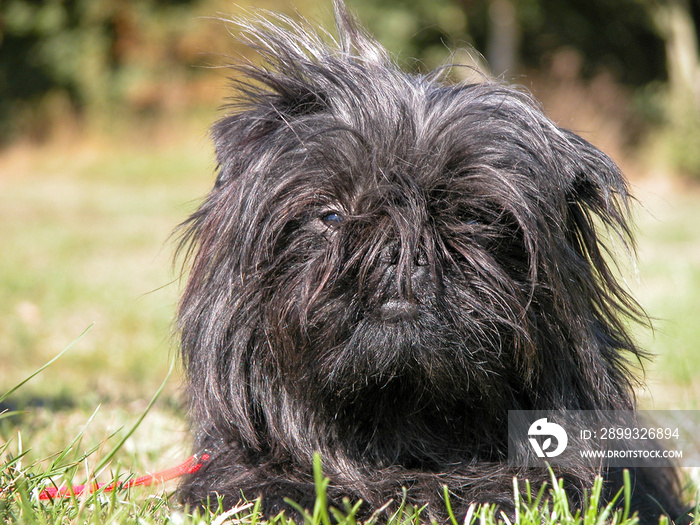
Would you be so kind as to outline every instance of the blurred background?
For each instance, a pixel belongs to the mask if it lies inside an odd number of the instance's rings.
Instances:
[[[241,16],[258,7],[307,17],[315,24],[332,28],[332,2],[270,0],[261,2],[206,0],[0,0],[0,392],[9,389],[91,327],[65,356],[0,407],[31,406],[46,409],[37,429],[99,404],[136,412],[160,385],[173,358],[172,322],[180,287],[178,266],[172,264],[176,226],[192,212],[213,182],[212,150],[207,133],[228,93],[226,64],[248,52],[230,34],[233,29],[216,17]],[[654,330],[634,327],[641,344],[657,357],[645,366],[649,387],[638,394],[647,408],[697,408],[700,395],[700,63],[699,51],[700,1],[686,0],[346,0],[349,7],[407,70],[420,72],[448,63],[475,64],[532,92],[557,124],[574,130],[609,153],[625,169],[637,198],[638,258],[622,259],[622,275],[654,321]],[[179,379],[175,373],[160,403],[161,411],[179,422]],[[451,73],[459,80],[460,67]]]

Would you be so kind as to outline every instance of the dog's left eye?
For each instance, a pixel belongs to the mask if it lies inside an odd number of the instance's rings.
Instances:
[[[343,222],[344,218],[339,214],[335,212],[331,212],[324,214],[321,218],[322,222],[328,227],[333,228],[337,227]]]

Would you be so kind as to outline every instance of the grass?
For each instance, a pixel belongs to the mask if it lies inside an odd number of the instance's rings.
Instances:
[[[95,324],[92,331],[53,373],[52,380],[32,384],[24,395],[48,401],[87,396],[90,404],[110,398],[140,399],[153,391],[170,361],[170,334],[177,289],[170,261],[172,249],[168,238],[175,227],[194,207],[198,198],[204,194],[211,177],[210,151],[200,142],[190,149],[150,151],[136,147],[123,150],[80,151],[76,152],[44,151],[38,158],[6,159],[0,170],[0,241],[5,248],[0,266],[0,358],[5,364],[0,370],[0,387],[6,387],[18,376],[27,374],[88,325]]]
[[[40,460],[25,445],[21,432],[0,446],[0,520],[5,523],[50,524],[94,524],[101,523],[150,525],[155,524],[250,524],[289,525],[295,521],[283,513],[266,521],[260,513],[260,501],[245,502],[228,511],[203,509],[191,512],[177,506],[170,494],[160,488],[139,490],[119,487],[132,478],[122,473],[120,461],[113,461],[144,420],[166,386],[164,382],[146,409],[128,430],[121,432],[86,450],[82,442],[92,417],[64,448]],[[601,477],[596,479],[580,510],[570,507],[563,485],[552,473],[551,485],[544,484],[537,490],[526,481],[522,490],[520,480],[513,479],[514,515],[508,516],[493,505],[472,505],[463,520],[456,517],[451,508],[448,488],[443,488],[449,525],[512,525],[637,525],[638,517],[630,514],[629,498],[631,491],[630,476],[625,476],[625,485],[612,501],[604,505],[601,499],[603,484]],[[323,476],[320,455],[314,457],[314,473],[317,495],[314,509],[305,509],[288,500],[299,512],[295,522],[310,525],[355,525],[357,512],[363,503],[345,500],[343,510],[328,506],[326,491],[329,480]],[[422,509],[401,504],[389,519],[375,513],[366,524],[415,525],[425,522],[421,516]],[[77,494],[71,489],[68,497],[41,498],[44,489],[70,487],[76,483],[93,485],[100,476],[107,478],[102,487]],[[26,380],[0,397],[0,404],[25,384]],[[0,420],[8,420],[17,414],[2,412]],[[700,511],[696,508],[693,525],[700,523]],[[36,376],[66,351],[32,375]],[[668,525],[668,520],[661,517],[660,525]],[[109,440],[117,442],[108,447]]]
[[[0,154],[0,314],[0,393],[10,391],[89,327],[89,331],[47,369],[0,402],[0,411],[9,410],[0,419],[0,521],[30,523],[208,523],[225,520],[217,515],[189,516],[168,498],[173,485],[82,497],[50,505],[36,500],[36,490],[50,478],[55,483],[80,483],[95,476],[103,482],[126,478],[129,473],[155,472],[181,462],[189,453],[179,393],[179,369],[166,380],[174,354],[171,341],[172,321],[179,291],[176,272],[171,267],[172,242],[168,239],[174,227],[188,216],[213,181],[212,154],[202,132],[200,136],[179,138],[157,147],[137,138],[114,145],[96,144],[66,145],[37,148],[19,146]],[[646,376],[651,388],[642,394],[642,404],[662,408],[697,408],[700,392],[700,326],[696,318],[700,308],[700,197],[698,188],[662,183],[656,179],[640,181],[636,192],[644,206],[639,211],[639,265],[629,280],[633,291],[656,321],[656,334],[641,330],[637,334],[643,346],[658,355]],[[520,523],[597,523],[601,511],[580,516],[560,514],[555,487],[546,491],[547,507],[533,512],[533,521],[523,521],[533,502],[523,502]],[[472,515],[479,524],[492,524],[502,517],[491,507],[475,508]],[[261,521],[251,505],[234,518],[245,524]],[[394,523],[416,523],[416,509],[407,509]],[[152,395],[164,383],[163,391],[142,422]],[[96,468],[114,450],[112,461],[103,469]],[[323,523],[325,517],[310,515],[311,523]]]
[[[681,409],[698,409],[700,400],[700,324],[697,319],[700,308],[700,228],[700,188],[680,182],[657,178],[640,181],[634,189],[640,203],[637,213],[638,263],[636,275],[630,277],[630,285],[634,294],[653,319],[654,331],[638,329],[636,335],[641,346],[649,351],[655,358],[647,367],[648,390],[642,393],[643,403],[654,408]]]

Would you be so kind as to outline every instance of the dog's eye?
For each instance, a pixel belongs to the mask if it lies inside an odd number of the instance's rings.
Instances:
[[[321,221],[329,228],[335,228],[339,226],[343,222],[344,218],[339,214],[335,212],[330,212],[325,214],[321,217]]]

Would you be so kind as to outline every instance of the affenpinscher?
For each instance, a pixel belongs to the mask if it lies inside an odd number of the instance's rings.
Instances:
[[[192,505],[221,496],[226,507],[259,495],[268,516],[287,507],[285,497],[311,508],[315,497],[312,470],[313,455],[320,452],[331,504],[342,507],[342,497],[363,501],[367,514],[392,501],[424,506],[423,518],[444,516],[443,485],[448,486],[452,508],[462,517],[472,502],[491,502],[513,510],[513,476],[537,485],[550,477],[546,468],[516,468],[507,464],[507,410],[565,409],[590,410],[634,409],[633,380],[627,361],[642,356],[627,331],[625,318],[640,316],[639,307],[615,278],[602,238],[610,235],[631,244],[626,181],[610,158],[574,133],[557,127],[526,93],[495,81],[449,84],[444,69],[425,75],[403,73],[336,1],[338,42],[280,14],[240,24],[245,41],[261,55],[264,65],[236,65],[236,95],[227,114],[212,128],[219,170],[213,190],[186,224],[184,245],[193,262],[180,307],[178,322],[196,450],[206,450],[212,459],[180,486],[181,500]],[[673,516],[679,507],[669,471],[660,470],[633,472],[633,507],[651,524],[663,510]],[[621,472],[580,466],[555,469],[575,505],[598,473],[605,475],[607,498],[623,484]]]

